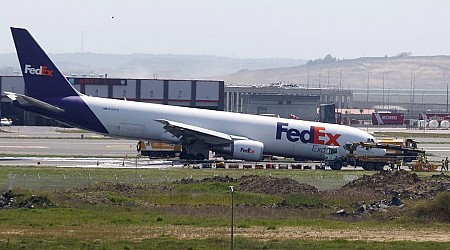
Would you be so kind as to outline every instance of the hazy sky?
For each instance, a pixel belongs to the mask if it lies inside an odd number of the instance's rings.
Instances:
[[[83,52],[110,53],[192,54],[199,55],[214,55],[247,58],[291,58],[314,59],[330,54],[338,58],[354,58],[366,56],[391,56],[408,50],[414,55],[450,55],[450,1],[442,0],[312,0],[164,0],[29,0],[4,0],[0,7],[0,53],[10,53],[15,51],[9,28],[11,26],[27,28],[44,49],[51,53],[80,52],[83,46]]]

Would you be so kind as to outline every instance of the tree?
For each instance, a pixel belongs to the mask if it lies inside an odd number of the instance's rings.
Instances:
[[[308,65],[312,65],[316,64],[329,63],[335,62],[338,60],[330,54],[328,54],[322,59],[308,60],[309,61],[305,64]]]

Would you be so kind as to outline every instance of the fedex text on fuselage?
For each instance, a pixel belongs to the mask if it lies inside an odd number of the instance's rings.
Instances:
[[[282,122],[277,122],[276,139],[281,140],[284,134],[287,139],[291,142],[296,142],[300,140],[303,143],[308,143],[324,145],[331,145],[340,146],[337,140],[342,135],[340,134],[327,133],[325,127],[314,126],[310,126],[310,130],[303,130],[301,131],[297,129],[288,127],[290,124]]]

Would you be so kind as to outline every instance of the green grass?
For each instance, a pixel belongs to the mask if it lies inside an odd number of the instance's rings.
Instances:
[[[278,171],[256,170],[243,170],[143,169],[138,170],[139,182],[130,188],[105,190],[97,188],[96,183],[107,181],[119,182],[125,179],[133,180],[136,175],[136,170],[124,169],[73,169],[36,167],[32,168],[20,167],[1,167],[0,172],[0,190],[6,190],[8,183],[8,175],[27,176],[29,181],[39,176],[43,182],[60,183],[55,180],[72,179],[78,180],[90,179],[90,182],[79,182],[77,188],[66,191],[67,185],[50,185],[43,189],[39,188],[41,182],[33,183],[35,188],[13,188],[19,202],[25,202],[30,195],[45,196],[58,206],[51,208],[0,210],[0,249],[154,249],[229,249],[229,235],[231,195],[229,185],[235,186],[235,221],[236,229],[247,230],[257,227],[265,232],[274,233],[287,227],[298,227],[304,230],[357,230],[362,228],[375,231],[384,229],[401,230],[418,230],[422,229],[448,231],[448,224],[431,220],[414,220],[415,213],[399,213],[391,219],[387,214],[355,220],[350,218],[333,218],[332,213],[343,207],[350,210],[354,208],[355,200],[350,197],[335,196],[329,197],[317,197],[313,195],[270,195],[239,191],[239,183],[225,183],[205,182],[193,184],[176,184],[172,181],[184,178],[202,179],[216,175],[237,178],[245,174],[262,174],[320,183],[322,179],[337,180],[348,179],[348,175],[359,176],[373,172],[351,171],[308,171],[288,170]],[[335,240],[293,240],[288,237],[262,240],[237,234],[235,249],[402,249],[414,247],[416,249],[450,249],[450,243],[422,242],[378,242]],[[444,196],[425,206],[424,211],[433,211],[437,209],[448,209],[448,197]],[[220,231],[201,238],[192,239],[187,236],[197,230],[202,231],[205,236],[209,232]],[[282,200],[291,206],[274,209]],[[141,189],[140,182],[146,183],[145,189]],[[185,234],[187,238],[181,239],[176,236]],[[427,176],[431,173],[421,173],[419,175]],[[17,232],[9,234],[5,232]]]
[[[216,175],[223,176],[227,175],[233,178],[239,178],[243,175],[250,175],[250,174],[271,176],[276,177],[286,177],[315,186],[321,190],[325,190],[338,188],[353,179],[361,176],[365,174],[370,175],[375,172],[359,171],[340,171],[288,170],[253,170],[211,169],[166,169],[106,169],[68,168],[40,167],[14,167],[2,166],[0,169],[0,188],[8,189],[8,174],[12,174],[17,177],[14,185],[29,189],[41,189],[54,190],[59,188],[63,189],[68,187],[77,186],[83,186],[97,182],[110,181],[152,184],[166,182],[170,182],[184,178],[192,178],[198,180],[208,177],[212,177]]]
[[[80,241],[75,239],[60,238],[50,239],[35,239],[31,238],[9,239],[0,239],[0,249],[97,249],[194,249],[230,249],[230,240],[226,237],[219,239],[205,239],[201,240],[195,239],[176,239],[169,237],[163,237],[156,239],[144,239],[138,242],[125,240],[115,241],[107,241],[99,239],[91,240],[84,240]],[[438,250],[443,249],[449,249],[450,243],[422,242],[400,241],[402,242],[372,242],[358,241],[336,240],[325,241],[289,240],[289,239],[282,241],[277,240],[257,241],[240,237],[236,237],[234,243],[235,249],[316,249],[365,249],[369,250],[388,249],[434,249]]]

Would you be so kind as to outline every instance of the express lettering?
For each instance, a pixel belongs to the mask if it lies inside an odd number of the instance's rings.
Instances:
[[[28,65],[25,65],[24,73],[27,74],[35,75],[48,76],[53,76],[53,70],[48,69],[48,67],[46,66],[41,66],[38,68],[34,68],[27,64]]]
[[[326,147],[321,147],[317,145],[313,145],[312,150],[312,152],[316,152],[322,154],[324,154],[326,149]]]
[[[292,142],[296,142],[300,140],[303,143],[308,143],[326,145],[330,145],[341,146],[337,141],[341,134],[326,133],[326,128],[322,127],[310,126],[309,130],[300,131],[294,128],[287,128],[289,124],[287,123],[278,122],[277,124],[276,139],[280,141],[284,133],[287,139]]]

